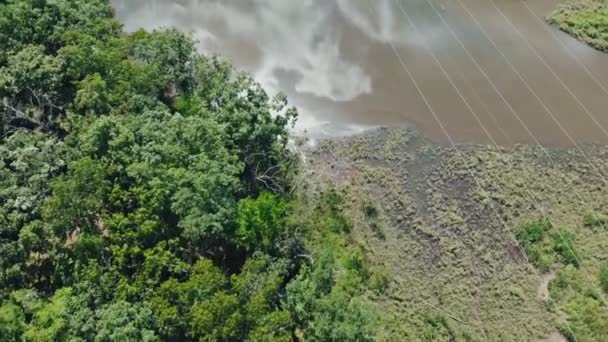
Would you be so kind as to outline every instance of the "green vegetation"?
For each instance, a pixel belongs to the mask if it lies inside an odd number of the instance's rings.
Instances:
[[[608,220],[602,212],[608,201],[597,175],[567,150],[549,149],[559,164],[569,165],[561,172],[534,147],[519,145],[508,151],[492,147],[462,146],[463,162],[449,148],[431,143],[412,131],[380,130],[353,137],[322,142],[309,156],[310,170],[301,170],[298,156],[288,147],[289,129],[298,115],[281,94],[271,98],[250,75],[240,73],[219,58],[199,55],[191,38],[172,29],[124,33],[107,0],[0,0],[0,317],[0,340],[17,341],[209,341],[538,340],[556,332],[579,341],[599,340],[608,335],[608,311],[604,298],[608,291]],[[608,173],[605,151],[587,146],[587,156],[604,175]],[[538,220],[540,202],[550,219]],[[526,263],[517,243],[523,247],[531,264]],[[539,279],[531,266],[546,272]],[[536,196],[524,193],[527,186]]]
[[[524,249],[530,262],[543,271],[549,271],[556,262],[560,262],[564,264],[570,264],[576,267],[580,266],[578,260],[573,242],[574,240],[574,234],[569,232],[556,230],[548,220],[539,220],[522,225],[517,232],[517,238]]]
[[[583,222],[585,226],[593,228],[594,227],[602,227],[608,224],[608,216],[606,215],[594,212],[589,212],[584,215]]]
[[[382,222],[378,207],[376,205],[373,201],[366,201],[363,205],[363,210],[368,224],[374,234],[379,238],[385,238],[383,231]]]
[[[520,145],[509,148],[474,145],[459,145],[462,158],[449,147],[428,141],[415,130],[381,129],[356,136],[322,142],[310,155],[311,167],[320,178],[327,178],[347,189],[345,201],[351,223],[351,235],[367,253],[371,269],[378,270],[368,283],[378,284],[382,291],[368,294],[378,308],[382,319],[381,340],[502,341],[536,341],[563,336],[573,341],[598,341],[608,334],[606,327],[608,309],[602,284],[607,283],[608,235],[604,219],[608,199],[602,186],[602,176],[590,169],[588,163],[575,148],[545,147],[552,160],[538,146]],[[603,175],[608,174],[605,146],[583,146],[585,153]],[[374,231],[374,222],[382,222],[382,237]]]
[[[569,340],[590,341],[600,340],[608,334],[608,313],[605,307],[605,299],[596,286],[590,282],[587,274],[569,265],[560,268],[555,279],[550,284],[549,290],[551,298],[555,301],[562,311],[567,315],[567,319],[560,328],[561,331]]]
[[[549,22],[557,26],[562,30],[583,41],[595,48],[608,53],[608,2],[604,0],[567,0],[560,5],[548,18]]]
[[[374,339],[376,314],[363,298],[368,282],[378,289],[382,277],[369,270],[364,253],[349,238],[350,223],[344,213],[342,194],[332,190],[312,197],[300,196],[291,179],[298,175],[297,157],[288,149],[288,129],[298,115],[281,94],[272,98],[247,74],[239,73],[219,58],[198,55],[192,39],[172,29],[124,34],[107,0],[10,0],[0,2],[0,283],[0,339],[34,341],[141,341],[176,340],[227,341],[351,340],[362,341]]]
[[[556,271],[556,277],[549,285],[549,296],[567,316],[567,320],[559,327],[562,334],[572,341],[579,340],[599,340],[608,334],[608,312],[605,308],[605,298],[601,291],[605,291],[608,285],[608,269],[604,263],[599,270],[599,287],[595,285],[594,273],[587,270],[581,270],[579,260],[575,253],[576,241],[574,235],[566,232],[551,232],[554,228],[547,220],[538,220],[521,226],[517,234],[518,239],[524,247],[531,262],[542,271]]]

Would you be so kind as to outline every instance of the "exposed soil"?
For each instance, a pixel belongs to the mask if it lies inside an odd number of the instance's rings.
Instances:
[[[567,338],[566,338],[562,335],[558,333],[554,333],[543,340],[546,342],[568,342]]]
[[[540,284],[538,290],[538,294],[539,298],[546,301],[549,300],[549,284],[555,277],[555,273],[553,272],[549,272],[540,276]]]

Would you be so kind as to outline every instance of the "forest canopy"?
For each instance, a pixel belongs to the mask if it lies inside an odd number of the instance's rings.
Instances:
[[[355,298],[370,276],[359,249],[339,243],[349,229],[338,192],[328,190],[316,206],[295,197],[292,179],[298,172],[297,158],[289,147],[289,129],[298,115],[281,93],[271,98],[249,74],[239,72],[221,58],[198,54],[195,42],[187,35],[172,29],[126,33],[116,20],[108,0],[0,0],[0,242],[0,335],[3,340],[50,341],[127,341],[190,340],[215,341],[357,340],[370,340],[374,314]]]

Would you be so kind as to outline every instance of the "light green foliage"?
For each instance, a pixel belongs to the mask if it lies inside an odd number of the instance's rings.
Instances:
[[[598,276],[600,288],[590,278],[589,268],[583,269],[579,262],[579,257],[576,251],[576,239],[572,232],[563,230],[558,231],[547,221],[537,221],[522,225],[516,235],[526,250],[531,262],[545,270],[551,269],[557,272],[556,278],[549,284],[549,295],[567,316],[567,321],[560,327],[560,331],[571,340],[590,341],[597,340],[608,333],[608,324],[605,323],[608,316],[601,291],[605,288],[608,278],[605,265],[601,265]],[[586,227],[598,226],[595,214],[592,221],[586,214],[583,221]]]
[[[576,250],[575,243],[575,234],[567,231],[558,231],[553,234],[554,246],[553,248],[555,252],[557,252],[560,257],[562,263],[566,264],[570,264],[578,267],[580,266],[579,261]]]
[[[571,232],[562,230],[558,231],[548,221],[542,220],[522,225],[517,233],[517,237],[526,250],[531,262],[545,270],[551,269],[557,272],[556,278],[549,284],[549,295],[567,316],[567,321],[560,327],[560,331],[571,340],[590,341],[597,340],[608,333],[608,326],[605,322],[608,317],[608,312],[605,307],[602,291],[608,278],[605,265],[601,265],[598,276],[600,287],[589,281],[590,274],[588,269],[582,269],[579,260],[575,247],[575,235]],[[583,222],[587,227],[596,226],[597,219],[590,220],[589,215],[585,215]]]
[[[239,335],[239,323],[243,320],[239,309],[239,299],[234,295],[230,295],[223,292],[218,292],[209,299],[193,305],[191,315],[191,334],[195,336],[201,336],[201,340],[206,341],[231,340],[236,340]]]
[[[318,207],[309,214],[309,220],[321,228],[310,231],[310,240],[315,242],[315,247],[312,251],[311,264],[304,268],[296,278],[287,285],[287,306],[294,314],[294,320],[302,328],[305,338],[315,341],[366,341],[374,339],[374,331],[377,315],[369,305],[356,298],[367,289],[370,277],[370,272],[360,250],[355,244],[347,242],[344,232],[350,230],[350,223],[342,216],[344,199],[341,193],[335,190],[329,190],[320,195]]]
[[[324,227],[325,230],[335,233],[348,233],[352,226],[350,220],[343,214],[344,198],[335,190],[331,189],[326,193],[322,194],[318,206],[319,213],[318,218],[318,224]]]
[[[1,306],[0,307],[0,335],[7,340],[19,340],[23,334],[25,330],[25,316],[21,308],[16,305],[12,303],[8,302]]]
[[[586,276],[579,270],[571,266],[567,266],[559,270],[555,280],[550,283],[550,296],[559,303],[561,308],[567,315],[567,323],[561,328],[562,332],[572,340],[575,338],[581,341],[590,341],[599,340],[608,333],[608,312],[605,307],[602,296],[593,285],[588,282]]]
[[[594,212],[588,212],[584,215],[583,220],[583,222],[585,226],[593,228],[594,227],[602,227],[608,224],[608,216],[606,215]]]
[[[549,22],[556,25],[562,30],[598,49],[603,51],[608,52],[608,7],[606,1],[602,0],[568,0],[561,4],[548,18]]]
[[[205,341],[226,340],[241,340],[264,333],[264,338],[275,340],[288,340],[292,323],[289,312],[275,309],[272,304],[278,300],[277,296],[284,283],[283,275],[284,271],[281,261],[274,263],[270,258],[258,255],[247,261],[240,274],[233,276],[231,280],[232,286],[231,291],[224,287],[227,281],[219,272],[214,274],[202,269],[212,267],[208,264],[198,264],[199,272],[205,272],[192,277],[188,282],[182,284],[172,283],[179,288],[175,294],[182,298],[184,316],[175,316],[176,322],[184,322],[188,325],[183,327],[183,332],[173,331],[171,336],[199,336]],[[156,304],[159,309],[163,309],[164,305]],[[194,298],[185,298],[180,296],[194,296]],[[189,304],[194,300],[195,304],[190,306]],[[172,311],[178,313],[179,309]]]
[[[80,112],[90,115],[99,115],[107,113],[110,108],[108,96],[108,85],[99,73],[94,73],[96,74],[88,75],[83,80],[78,83],[78,88],[74,102],[75,109]]]
[[[295,321],[303,326],[304,333],[307,338],[316,341],[340,340],[359,341],[373,340],[372,328],[374,316],[369,306],[351,299],[351,295],[360,291],[361,279],[355,282],[348,281],[347,277],[358,277],[347,270],[339,268],[344,266],[337,263],[330,251],[323,255],[314,268],[305,270],[301,275],[288,285],[288,291],[287,304],[291,311],[295,313]]]
[[[67,336],[67,303],[71,295],[71,289],[67,288],[63,288],[56,291],[49,301],[41,300],[37,300],[26,312],[31,312],[32,318],[24,335],[25,339],[31,341],[51,341],[64,340]]]
[[[211,261],[203,259],[197,262],[191,269],[191,274],[187,281],[181,282],[174,278],[169,279],[163,282],[153,296],[150,302],[160,329],[160,335],[167,338],[177,338],[184,337],[188,331],[188,324],[193,318],[193,303],[210,300],[215,294],[221,292],[229,282],[222,273],[220,269],[214,266]]]
[[[286,203],[268,192],[264,192],[257,199],[246,199],[241,201],[238,206],[237,215],[237,230],[236,234],[240,244],[250,251],[257,249],[265,251],[271,251],[275,246],[276,241],[285,226]]]

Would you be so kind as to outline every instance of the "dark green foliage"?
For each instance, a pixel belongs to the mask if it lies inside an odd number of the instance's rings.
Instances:
[[[49,181],[63,172],[66,166],[66,149],[64,144],[56,139],[47,137],[41,133],[18,130],[4,140],[0,147],[0,295],[14,287],[27,286],[33,286],[39,279],[43,278],[39,271],[45,267],[44,251],[50,248],[50,229],[41,223],[43,203],[48,198],[50,191]]]
[[[577,267],[580,266],[575,247],[575,237],[574,233],[564,230],[559,230],[553,227],[549,220],[544,220],[533,221],[520,226],[516,234],[517,239],[525,250],[530,262],[543,270],[547,271],[557,262],[564,264],[570,264]]]
[[[175,30],[167,30],[149,33],[144,31],[138,31],[133,34],[129,45],[132,57],[154,68],[162,79],[161,82],[166,100],[171,100],[177,95],[185,96],[189,95],[196,83],[194,80],[197,56],[195,52],[194,42],[187,36]]]
[[[363,211],[365,215],[367,222],[375,236],[380,239],[384,239],[385,237],[383,230],[383,222],[378,209],[375,203],[370,201],[366,201],[363,205]]]
[[[566,231],[558,231],[552,236],[554,241],[554,250],[559,254],[562,264],[570,264],[576,267],[580,266],[576,251],[574,242],[575,238],[574,234]]]
[[[532,222],[528,223],[520,227],[519,231],[517,233],[517,237],[520,242],[526,247],[539,242],[543,239],[545,233],[551,230],[552,226],[550,222],[545,220],[538,220],[540,221]]]
[[[168,340],[233,341],[291,341],[297,333],[310,340],[372,340],[373,313],[356,298],[363,292],[370,277],[363,253],[345,243],[350,226],[341,196],[333,190],[305,209],[310,215],[299,215],[296,198],[291,197],[289,176],[296,171],[296,159],[287,147],[289,127],[298,115],[281,93],[272,99],[248,74],[238,73],[222,59],[198,55],[192,38],[175,30],[123,33],[107,0],[0,0],[0,265],[0,340],[57,341],[145,341]],[[334,253],[316,255],[321,245]]]
[[[605,293],[608,293],[608,262],[604,262],[606,263],[603,263],[600,269],[599,277],[600,285],[602,289]]]
[[[548,270],[553,262],[552,255],[550,252],[551,246],[546,243],[545,237],[549,234],[547,234],[552,228],[551,223],[545,220],[540,220],[532,222],[523,225],[516,231],[516,237],[524,249],[529,259],[529,261],[544,270]]]

